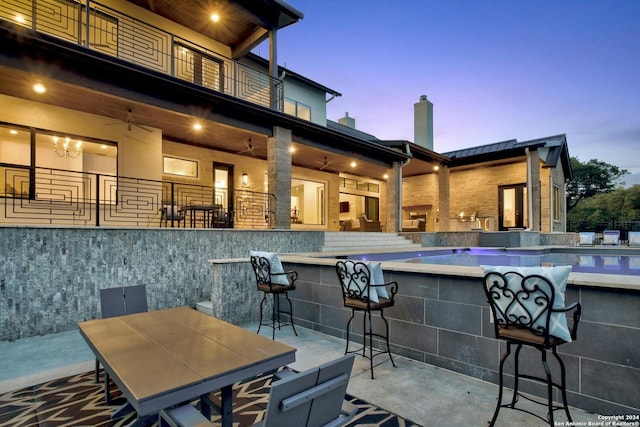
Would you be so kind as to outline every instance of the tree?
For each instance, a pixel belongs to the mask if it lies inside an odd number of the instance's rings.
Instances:
[[[621,188],[624,183],[618,181],[621,177],[629,173],[626,169],[621,169],[618,167],[598,160],[592,159],[585,163],[580,162],[577,158],[571,156],[570,160],[573,173],[573,179],[567,184],[567,205],[569,210],[573,209],[580,201],[594,196],[600,194],[610,193],[617,188]]]

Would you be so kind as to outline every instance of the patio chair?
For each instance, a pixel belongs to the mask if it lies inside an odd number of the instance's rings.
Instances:
[[[257,427],[302,426],[310,427],[329,426],[341,426],[346,424],[356,415],[358,407],[344,400],[353,365],[355,356],[350,354],[298,374],[285,369],[286,374],[282,377],[275,375],[272,383],[264,420],[252,426]]]
[[[604,245],[620,245],[620,231],[618,230],[604,230],[603,233],[603,238],[601,244]]]
[[[631,246],[640,246],[640,231],[629,231],[628,234],[628,245]]]
[[[185,210],[175,205],[167,204],[161,208],[161,222],[160,227],[164,222],[164,227],[168,227],[169,222],[173,228],[175,222],[176,223],[179,228],[181,221],[184,225],[185,217]]]
[[[262,326],[268,326],[272,328],[272,339],[275,339],[275,333],[276,327],[279,331],[282,326],[291,325],[295,335],[297,336],[293,318],[293,310],[292,303],[288,296],[288,292],[295,290],[295,283],[299,274],[295,271],[285,271],[277,254],[275,253],[256,251],[250,251],[250,260],[256,279],[256,284],[259,291],[263,292],[263,296],[260,303],[260,319],[257,333],[259,333]],[[263,315],[264,307],[267,303],[267,295],[271,295],[273,299],[272,307],[271,320],[267,322],[263,321]],[[289,305],[289,311],[281,309],[280,300],[283,295]],[[283,314],[289,316],[289,321],[284,321],[281,316]]]
[[[359,217],[360,226],[360,230],[359,231],[363,232],[370,231],[377,232],[381,232],[381,226],[379,221],[375,221],[368,219],[366,215],[363,215]]]
[[[121,316],[129,314],[139,313],[148,311],[148,308],[145,285],[137,285],[133,286],[108,288],[100,289],[101,318],[107,318]],[[109,375],[105,370],[105,399],[108,404],[110,400],[109,391]],[[96,359],[95,374],[95,382],[99,383],[99,377],[100,365],[98,359]]]
[[[579,232],[579,238],[578,245],[581,246],[594,246],[595,242],[595,232]]]
[[[579,302],[565,307],[564,294],[569,274],[571,270],[571,266],[547,267],[495,267],[483,266],[485,272],[484,281],[484,288],[491,310],[494,321],[495,337],[507,343],[506,352],[502,355],[499,366],[499,389],[497,405],[489,425],[493,426],[498,416],[500,409],[504,407],[522,411],[533,415],[554,426],[554,410],[564,409],[568,420],[572,421],[567,402],[566,389],[565,366],[557,351],[558,346],[576,339],[581,310]],[[548,413],[546,419],[541,416],[521,407],[515,407],[519,397],[524,397],[519,391],[519,378],[523,378],[546,384],[547,400],[525,399],[547,406]],[[528,365],[526,370],[537,375],[521,374],[519,356],[523,346],[532,347],[540,352],[544,373],[532,371]],[[513,396],[510,402],[502,404],[504,364],[511,353],[512,346],[516,347],[515,351]],[[560,382],[554,382],[547,359],[547,353],[550,349],[560,368]],[[560,391],[562,406],[553,405],[553,391],[554,387]],[[573,312],[573,324],[570,330],[567,324],[566,312]]]
[[[345,354],[362,352],[363,357],[370,359],[371,378],[374,379],[373,362],[374,357],[381,354],[388,354],[393,366],[396,367],[390,351],[389,338],[389,325],[384,316],[384,309],[394,307],[394,298],[398,288],[397,282],[384,283],[384,278],[379,263],[366,263],[349,260],[341,260],[336,263],[336,271],[342,290],[344,307],[351,309],[352,314],[347,323],[346,332],[346,345]],[[350,341],[350,325],[357,311],[363,313],[363,328],[362,332],[363,342],[362,347],[355,350],[349,351]],[[379,312],[380,316],[383,321],[385,329],[384,333],[373,332],[372,312]],[[387,349],[374,349],[373,344],[374,337],[384,340]],[[367,347],[370,351],[367,356]]]

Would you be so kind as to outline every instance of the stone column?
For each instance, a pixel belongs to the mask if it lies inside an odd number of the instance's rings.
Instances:
[[[388,171],[388,176],[386,184],[387,198],[386,221],[386,232],[397,232],[401,230],[402,208],[402,162],[394,162],[393,168]]]
[[[441,165],[438,171],[438,209],[437,213],[438,223],[434,224],[434,231],[450,231],[450,193],[449,180],[450,172],[447,166]]]
[[[292,168],[291,164],[292,160],[289,149],[292,143],[292,134],[291,130],[279,127],[274,127],[273,132],[273,137],[268,138],[267,151],[268,179],[268,192],[275,196],[273,211],[275,218],[274,223],[276,229],[291,229],[291,188]]]
[[[527,176],[528,210],[529,223],[526,228],[532,231],[540,231],[541,219],[541,194],[540,171],[540,156],[538,150],[531,151],[527,150]]]

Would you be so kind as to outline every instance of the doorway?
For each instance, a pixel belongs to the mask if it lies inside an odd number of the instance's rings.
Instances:
[[[234,176],[233,165],[213,162],[213,171],[214,193],[213,197],[215,209],[213,213],[212,224],[215,227],[233,227],[233,211],[231,208],[233,205],[233,188]]]
[[[504,231],[513,228],[528,228],[528,201],[526,184],[516,184],[518,185],[499,186],[499,230]]]

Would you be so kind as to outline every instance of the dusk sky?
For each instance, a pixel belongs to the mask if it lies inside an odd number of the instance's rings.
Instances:
[[[424,93],[434,105],[434,150],[439,153],[511,139],[522,141],[563,133],[567,135],[570,154],[582,161],[597,159],[624,168],[637,176],[624,178],[629,183],[640,183],[640,0],[287,0],[289,4],[305,14],[304,20],[278,32],[278,63],[342,94],[327,105],[328,118],[336,121],[347,112],[355,119],[357,128],[383,139],[403,139],[413,141],[413,105]],[[268,42],[255,51],[260,55],[268,57]]]

